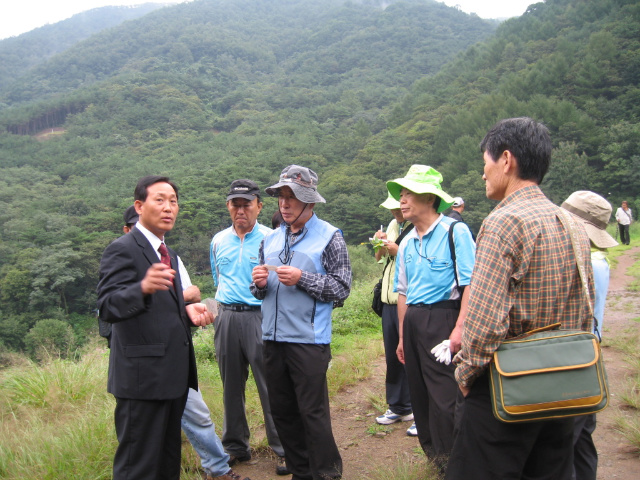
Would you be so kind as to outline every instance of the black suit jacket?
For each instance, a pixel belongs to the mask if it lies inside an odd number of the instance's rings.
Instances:
[[[108,391],[118,398],[149,400],[165,400],[178,398],[186,393],[188,387],[197,389],[197,373],[190,328],[192,324],[186,313],[175,251],[169,250],[172,268],[176,271],[175,290],[161,291],[145,296],[141,289],[141,282],[152,263],[159,263],[158,256],[145,236],[135,226],[131,232],[117,239],[106,248],[101,259],[98,289],[98,305],[101,319],[113,324],[109,362]]]

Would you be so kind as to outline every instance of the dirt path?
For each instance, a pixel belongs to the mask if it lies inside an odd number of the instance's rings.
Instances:
[[[344,480],[362,480],[372,478],[372,472],[380,473],[380,469],[386,467],[392,468],[403,462],[421,457],[418,439],[406,436],[407,424],[394,424],[391,432],[385,435],[371,435],[366,431],[375,425],[374,417],[379,413],[372,407],[369,399],[371,395],[383,395],[385,366],[384,357],[380,356],[372,367],[373,373],[368,379],[346,389],[332,400],[332,415],[333,429],[344,463]],[[598,480],[640,480],[640,458],[628,445],[620,434],[613,429],[620,403],[619,394],[630,370],[621,353],[607,346],[605,340],[604,353],[612,397],[611,406],[598,415],[598,425],[594,435],[599,454]],[[632,279],[623,273],[635,260],[634,256],[640,249],[636,247],[620,257],[616,270],[612,271],[604,325],[604,338],[614,338],[619,335],[625,335],[628,328],[640,329],[640,323],[632,320],[640,317],[640,295],[625,291],[625,285]],[[254,480],[289,480],[291,476],[279,477],[274,474],[274,459],[259,455],[249,463],[233,467],[237,472]]]
[[[631,370],[622,353],[607,346],[607,339],[620,338],[632,331],[640,332],[640,325],[637,320],[640,316],[640,294],[628,291],[624,288],[633,278],[624,273],[635,261],[640,248],[634,247],[620,257],[615,269],[610,273],[610,282],[604,319],[603,350],[611,394],[611,405],[597,416],[598,425],[594,437],[599,454],[598,480],[603,479],[640,480],[640,457],[614,428],[615,420],[624,411],[620,409],[620,393]]]

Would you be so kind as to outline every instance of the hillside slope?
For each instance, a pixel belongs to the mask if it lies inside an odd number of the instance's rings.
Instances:
[[[103,30],[120,24],[125,21],[135,19],[163,6],[158,3],[146,3],[141,5],[126,7],[107,6],[86,11],[54,24],[49,24],[18,36],[0,40],[0,88],[0,92],[10,83],[22,76],[30,69],[40,64],[55,55],[64,51],[73,45]]]

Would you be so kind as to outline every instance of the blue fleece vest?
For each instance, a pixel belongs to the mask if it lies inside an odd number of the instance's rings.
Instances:
[[[262,305],[263,321],[263,340],[284,342],[314,344],[329,344],[331,340],[331,314],[334,302],[322,302],[313,298],[302,289],[296,286],[286,286],[278,281],[276,272],[270,270],[267,285],[267,293]],[[307,222],[295,241],[290,247],[290,254],[288,260],[284,255],[286,228],[285,224],[264,238],[264,264],[279,266],[286,264],[308,272],[326,274],[322,264],[322,252],[338,229],[320,219],[314,214]]]

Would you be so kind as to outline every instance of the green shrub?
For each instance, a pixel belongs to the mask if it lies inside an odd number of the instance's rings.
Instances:
[[[31,328],[25,337],[25,344],[28,352],[31,357],[40,360],[50,357],[54,357],[67,358],[73,355],[76,345],[76,340],[71,325],[63,321],[54,319],[45,319],[37,322],[33,328]]]
[[[353,273],[353,281],[363,281],[378,277],[382,275],[383,266],[377,263],[373,254],[373,248],[369,245],[364,245],[348,246],[348,251]]]
[[[352,285],[351,292],[345,303],[344,307],[335,309],[332,316],[333,320],[333,326],[332,330],[335,335],[342,335],[357,334],[363,332],[376,332],[380,331],[381,322],[379,317],[375,314],[371,308],[372,294],[374,279],[367,281],[354,281]]]
[[[216,362],[214,339],[214,330],[213,326],[207,326],[209,327],[196,329],[193,334],[193,341],[196,359],[198,366],[207,362]]]

